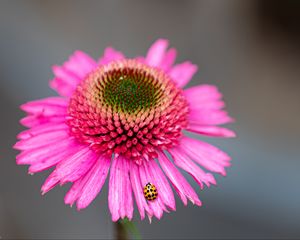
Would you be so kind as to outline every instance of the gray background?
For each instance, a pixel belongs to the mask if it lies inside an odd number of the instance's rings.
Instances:
[[[102,54],[105,47],[111,45],[125,53],[129,57],[144,54],[151,43],[159,37],[170,38],[171,45],[177,48],[179,53],[178,61],[189,59],[199,66],[199,71],[190,84],[209,83],[216,84],[224,94],[229,113],[237,120],[230,127],[238,132],[238,138],[229,140],[207,139],[233,156],[233,164],[225,178],[218,177],[218,186],[203,190],[199,194],[205,206],[198,208],[191,205],[185,207],[178,200],[176,212],[165,214],[161,221],[154,220],[150,226],[147,220],[140,222],[136,216],[138,226],[144,238],[300,238],[300,175],[299,148],[300,86],[299,1],[241,1],[237,0],[219,1],[208,1],[0,1],[0,8],[0,177],[0,238],[113,238],[113,228],[107,206],[107,182],[100,196],[86,209],[79,212],[63,204],[63,197],[69,186],[57,187],[45,196],[39,194],[41,184],[50,171],[31,176],[27,175],[27,167],[15,165],[16,151],[12,150],[16,134],[23,129],[18,122],[23,115],[17,106],[26,101],[55,94],[48,86],[48,80],[52,78],[51,65],[62,63],[75,49],[81,49],[96,58]]]

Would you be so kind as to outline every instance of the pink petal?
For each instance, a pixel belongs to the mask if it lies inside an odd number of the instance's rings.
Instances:
[[[73,182],[77,180],[90,170],[90,169],[94,164],[98,155],[92,150],[88,147],[84,146],[82,147],[81,147],[79,151],[60,162],[57,166],[55,171],[57,176],[60,180],[61,184],[63,184],[67,182]]]
[[[210,171],[219,173],[223,175],[227,175],[226,174],[224,167],[221,162],[214,161],[212,160],[212,156],[208,155],[204,154],[206,153],[201,152],[201,148],[195,148],[196,146],[201,145],[196,142],[197,140],[185,138],[181,141],[181,145],[180,149],[192,159],[205,168]]]
[[[38,162],[46,157],[58,154],[63,151],[61,150],[66,148],[71,149],[76,148],[76,144],[75,144],[73,139],[69,138],[61,141],[59,141],[54,144],[52,144],[29,150],[21,151],[23,152],[16,156],[17,164],[33,164]]]
[[[59,183],[59,179],[57,178],[55,170],[48,176],[48,177],[44,183],[41,188],[41,191],[42,195],[43,195],[52,189]]]
[[[120,52],[116,50],[111,47],[107,47],[104,52],[104,54],[102,58],[100,58],[99,63],[100,64],[102,65],[107,64],[110,62],[124,59],[125,58],[122,52]]]
[[[151,209],[149,207],[143,193],[143,185],[142,187],[139,174],[139,170],[137,164],[132,161],[130,161],[130,179],[132,186],[133,191],[136,201],[137,206],[142,220],[145,216],[145,210],[150,218],[152,217],[153,213]]]
[[[185,90],[184,91],[184,95],[187,99],[191,105],[194,104],[197,109],[197,106],[206,104],[208,102],[214,101],[218,100],[222,98],[222,95],[218,90],[216,86],[204,84],[205,85],[200,85],[189,88]]]
[[[200,185],[201,189],[204,187],[203,183],[204,183],[209,187],[211,183],[216,185],[216,182],[212,174],[204,172],[201,168],[200,168],[179,148],[174,148],[169,150],[170,154],[171,154],[175,164],[179,167],[186,171],[194,178],[196,182]]]
[[[222,151],[216,147],[207,143],[196,139],[192,139],[188,137],[182,137],[180,143],[190,149],[196,149],[207,157],[205,158],[207,158],[218,163],[223,164],[223,166],[229,166],[227,165],[231,158],[227,153],[226,153]]]
[[[53,74],[54,72],[55,80],[56,78],[58,82],[59,80],[61,84],[65,84],[75,89],[78,84],[82,79],[72,70],[68,70],[66,67],[62,66],[54,65],[52,68]]]
[[[165,57],[165,53],[168,46],[169,45],[168,40],[162,39],[160,39],[158,40],[152,44],[152,45],[149,49],[146,56],[146,63],[151,66],[155,67],[159,67]]]
[[[65,203],[72,205],[77,199],[77,206],[78,210],[87,207],[94,199],[100,191],[106,179],[108,172],[110,163],[110,159],[103,157],[99,157],[95,164],[87,174],[73,184],[71,188],[68,192],[65,197]]]
[[[168,212],[168,211],[162,200],[161,196],[159,191],[158,194],[157,198],[153,201],[148,201],[148,204],[151,209],[152,209],[154,216],[156,216],[159,220],[162,216],[164,211]],[[148,168],[143,165],[140,165],[139,167],[140,177],[141,183],[143,187],[149,182],[155,184],[156,182],[155,177],[151,176],[149,173]]]
[[[77,207],[78,209],[82,209],[88,206],[94,199],[97,196],[101,189],[107,177],[111,159],[104,157],[100,157],[97,161],[93,168],[89,171],[92,173],[88,176],[84,177],[88,179],[87,180],[85,184],[77,201]]]
[[[64,123],[66,119],[66,117],[64,116],[48,116],[48,117],[41,115],[30,115],[21,119],[20,122],[23,126],[28,127],[33,127],[38,126],[42,124],[55,123]]]
[[[168,177],[176,191],[185,205],[187,204],[186,196],[193,204],[200,206],[202,205],[202,204],[193,188],[192,188],[188,182],[180,172],[172,163],[166,156],[163,152],[160,152],[159,155],[158,159],[161,166],[164,172]]]
[[[58,129],[50,132],[46,132],[32,137],[30,138],[21,140],[14,145],[14,148],[20,150],[27,150],[36,148],[48,145],[53,144],[58,141],[69,138],[69,134],[67,130],[65,129]]]
[[[69,84],[62,80],[63,79],[58,78],[54,78],[49,82],[49,86],[53,89],[60,95],[64,97],[70,97],[75,90],[77,85],[73,84]]]
[[[209,110],[203,109],[205,110],[197,109],[190,109],[189,115],[188,117],[189,121],[191,124],[208,125],[219,125],[233,122],[233,118],[229,117],[227,112],[226,111],[216,110]]]
[[[21,108],[24,111],[30,114],[34,114],[48,117],[49,116],[65,116],[67,113],[67,101],[65,106],[59,106],[61,105],[43,103],[43,101],[35,101],[33,102],[27,103],[22,105]]]
[[[81,80],[86,77],[86,75],[92,71],[97,65],[97,63],[90,57],[85,53],[81,51],[75,51],[73,55],[70,56],[69,60],[64,63],[63,67],[64,67],[71,72],[77,75]]]
[[[188,101],[190,104],[190,108],[192,109],[199,110],[197,109],[204,110],[217,110],[221,109],[225,107],[225,103],[223,101],[217,100],[211,100],[193,101],[189,100],[190,97],[187,97]]]
[[[36,112],[36,108],[40,109],[46,106],[51,105],[49,106],[54,106],[66,108],[68,106],[68,102],[65,98],[59,97],[51,97],[47,98],[31,101],[24,104],[20,107],[22,110],[30,113],[34,113]]]
[[[65,196],[64,200],[65,204],[68,204],[72,207],[74,203],[78,198],[81,192],[83,187],[87,180],[86,178],[81,178],[74,182],[73,184]],[[91,171],[90,171],[85,175],[88,176],[91,174]]]
[[[147,162],[145,162],[144,166],[148,171],[150,178],[153,179],[152,182],[156,187],[158,192],[158,196],[167,207],[174,211],[176,210],[174,194],[164,174],[158,165],[155,160],[151,160]]]
[[[180,64],[174,66],[169,72],[170,77],[171,77],[178,87],[183,88],[192,78],[198,69],[198,67],[188,61],[187,61]]]
[[[48,124],[39,125],[41,126],[36,126],[30,129],[25,130],[18,134],[17,137],[19,139],[27,139],[37,135],[39,135],[43,133],[50,132],[54,130],[57,130],[68,129],[68,126],[64,123],[46,123]]]
[[[195,125],[217,125],[222,124],[229,123],[234,120],[228,116],[227,112],[219,109],[224,108],[224,102],[220,100],[222,95],[215,86],[209,85],[202,85],[194,87],[184,90],[184,95],[189,103],[190,107],[190,111],[189,116],[190,124]]]
[[[211,85],[200,85],[198,86],[189,88],[189,89],[184,90],[184,95],[189,103],[190,107],[190,109],[197,110],[217,110],[222,109],[225,105],[225,103],[221,100],[222,96],[222,95],[215,86]]]
[[[207,126],[199,125],[195,123],[190,123],[186,129],[186,130],[208,136],[217,137],[228,137],[226,138],[232,137],[236,137],[236,134],[232,131],[226,128],[219,127],[215,126]]]
[[[170,70],[174,63],[176,59],[177,52],[176,49],[172,48],[173,49],[169,49],[166,53],[161,62],[159,67],[166,72],[168,72]]]
[[[111,212],[113,221],[117,221],[118,219],[127,217],[130,221],[133,216],[133,205],[132,192],[131,185],[129,177],[129,163],[127,159],[120,156],[114,159],[112,163],[110,175],[109,186],[109,192],[108,199],[110,212]]]
[[[61,95],[67,97],[71,96],[79,82],[83,80],[86,76],[88,74],[92,71],[97,67],[97,63],[93,59],[83,52],[79,51],[75,51],[73,55],[70,56],[69,60],[64,63],[63,66],[53,66],[53,70],[55,77],[50,83],[50,87],[57,91]]]
[[[63,152],[61,148],[60,151],[55,151],[57,152],[48,155],[44,155],[44,156],[31,163],[31,165],[28,171],[30,173],[34,173],[46,170],[56,165],[71,155],[73,155],[77,150],[78,152],[79,148],[74,146],[70,146],[70,147],[63,148]]]

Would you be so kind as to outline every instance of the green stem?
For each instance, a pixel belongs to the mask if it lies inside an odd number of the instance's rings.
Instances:
[[[135,238],[133,239],[141,240],[141,237],[139,232],[134,223],[126,218],[125,219],[119,220],[119,221],[115,223],[116,235],[116,239],[119,240],[128,240],[128,234],[131,233],[131,235]]]
[[[117,221],[115,224],[115,230],[116,236],[116,240],[128,240],[128,236],[127,231],[125,228],[124,223],[123,225],[122,221]]]

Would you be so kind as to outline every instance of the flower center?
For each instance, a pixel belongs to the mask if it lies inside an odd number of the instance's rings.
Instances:
[[[105,103],[111,106],[116,111],[120,111],[126,113],[134,113],[142,109],[145,110],[155,106],[159,99],[162,94],[161,89],[153,84],[154,82],[151,75],[149,77],[145,73],[147,72],[139,71],[132,69],[125,68],[121,71],[112,71],[106,72],[104,77],[108,80],[103,89],[99,89],[99,96],[103,91],[103,99]]]
[[[158,157],[156,151],[172,147],[178,143],[178,139],[181,135],[181,130],[186,127],[187,121],[188,105],[180,89],[178,89],[165,73],[155,68],[150,67],[135,60],[123,60],[98,67],[96,70],[91,73],[80,83],[70,99],[68,111],[69,114],[67,122],[70,128],[70,133],[80,141],[90,145],[95,151],[110,156],[113,154],[122,154],[127,157],[134,160],[139,164],[144,160],[147,160]]]

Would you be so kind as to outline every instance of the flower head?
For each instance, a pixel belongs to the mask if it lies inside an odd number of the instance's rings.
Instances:
[[[153,159],[158,157],[157,150],[167,149],[178,144],[178,139],[181,135],[182,130],[187,126],[187,122],[188,104],[180,89],[176,87],[170,78],[163,71],[148,66],[135,60],[122,60],[103,65],[98,67],[85,79],[79,84],[70,99],[67,123],[69,125],[70,133],[78,140],[83,143],[89,144],[94,151],[111,158],[113,154],[122,155],[140,165],[145,160]]]
[[[58,92],[60,96],[47,98],[26,103],[20,107],[29,115],[21,120],[22,124],[29,128],[18,135],[19,140],[14,147],[22,152],[17,157],[17,164],[30,164],[29,173],[35,173],[54,167],[53,171],[42,186],[42,194],[46,193],[58,184],[73,183],[65,198],[65,203],[71,205],[76,202],[78,210],[87,207],[99,193],[106,179],[109,178],[109,190],[108,201],[113,221],[126,217],[131,219],[133,215],[133,194],[142,220],[147,214],[150,219],[154,216],[160,219],[164,211],[175,210],[175,200],[169,180],[185,205],[188,198],[192,203],[200,206],[201,202],[194,190],[183,176],[179,169],[186,171],[193,177],[202,189],[205,185],[216,184],[213,175],[203,169],[225,175],[225,168],[230,165],[230,156],[210,144],[185,136],[183,130],[203,135],[219,137],[234,137],[234,132],[218,126],[230,122],[231,118],[222,110],[224,103],[221,99],[221,95],[214,85],[200,85],[185,90],[181,89],[189,82],[198,68],[189,62],[173,65],[177,54],[174,49],[167,50],[168,41],[162,39],[155,42],[148,51],[147,56],[128,59],[121,53],[111,48],[106,49],[102,58],[97,62],[83,52],[77,51],[61,66],[53,66],[54,78],[49,85]]]

